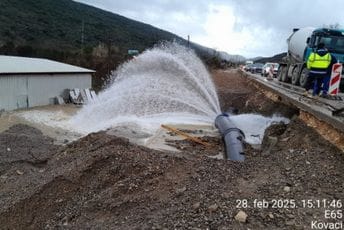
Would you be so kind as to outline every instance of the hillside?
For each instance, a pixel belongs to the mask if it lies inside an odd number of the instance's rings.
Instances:
[[[279,53],[281,54],[277,54],[271,57],[261,57],[253,59],[255,63],[260,63],[273,62],[278,63],[282,61],[282,58],[286,56],[286,53]]]
[[[97,89],[101,88],[112,70],[113,70],[121,63],[131,57],[127,53],[129,48],[141,51],[140,52],[162,41],[176,41],[186,44],[185,40],[173,34],[143,23],[126,18],[122,16],[80,3],[69,0],[0,0],[0,54],[33,57],[41,57],[64,62],[88,68],[95,69],[97,72],[93,80],[93,86]]]
[[[34,48],[46,49],[71,50],[85,49],[96,46],[100,43],[108,44],[108,43],[120,50],[135,49],[141,50],[153,45],[158,41],[163,40],[167,40],[180,39],[176,35],[156,28],[146,24],[131,20],[122,16],[69,0],[2,0],[0,3],[0,44],[4,45],[12,42],[16,46],[30,46]]]

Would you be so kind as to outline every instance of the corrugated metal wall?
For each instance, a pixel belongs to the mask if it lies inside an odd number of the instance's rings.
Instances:
[[[62,74],[55,75],[40,75],[29,77],[28,82],[28,95],[29,107],[47,105],[51,103],[51,101],[54,97],[62,95],[64,90],[66,89],[81,88],[79,89],[91,88],[91,74],[68,74],[70,75]]]
[[[26,108],[28,105],[28,77],[26,76],[0,76],[0,110],[4,109],[5,110],[12,110],[22,108]]]
[[[51,104],[52,100],[57,96],[61,96],[66,89],[78,88],[82,89],[87,88],[91,88],[91,74],[45,74],[43,75],[32,75],[22,76],[18,75],[0,76],[0,109],[11,110],[28,107],[39,106]]]

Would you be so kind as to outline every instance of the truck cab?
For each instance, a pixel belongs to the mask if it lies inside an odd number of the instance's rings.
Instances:
[[[318,29],[314,30],[314,31],[310,38],[307,39],[307,44],[308,44],[305,51],[304,60],[306,62],[310,54],[315,47],[321,42],[325,44],[325,46],[331,54],[335,56],[339,62],[344,63],[344,30],[331,29],[327,29],[321,28],[323,29]]]

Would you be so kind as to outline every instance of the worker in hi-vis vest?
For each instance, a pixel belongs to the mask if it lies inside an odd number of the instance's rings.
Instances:
[[[309,70],[308,82],[306,86],[306,92],[313,87],[313,96],[319,95],[321,89],[322,91],[322,95],[327,95],[328,90],[332,64],[336,62],[335,57],[329,53],[325,47],[324,43],[319,43],[316,49],[312,52],[308,58],[307,63],[307,67]]]

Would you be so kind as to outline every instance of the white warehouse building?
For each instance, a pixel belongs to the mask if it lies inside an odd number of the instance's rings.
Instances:
[[[12,110],[52,104],[56,97],[66,97],[66,90],[76,88],[84,89],[91,88],[92,75],[95,71],[46,59],[9,56],[0,55],[0,110]]]

